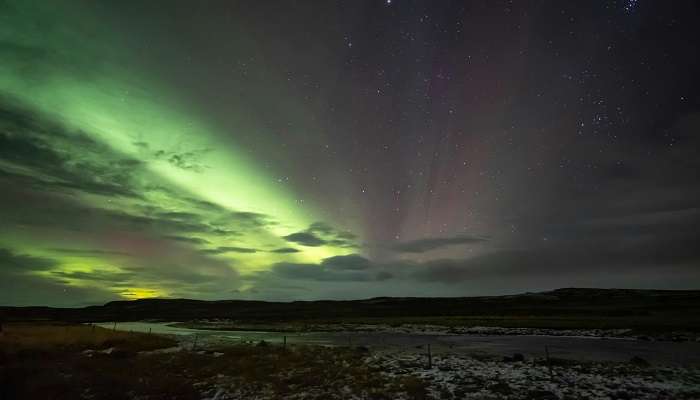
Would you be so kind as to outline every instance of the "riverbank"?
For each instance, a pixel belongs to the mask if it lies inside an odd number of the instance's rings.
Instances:
[[[343,347],[352,346],[363,346],[377,351],[392,350],[409,351],[419,346],[431,345],[434,352],[455,355],[500,357],[514,353],[521,353],[531,358],[542,357],[547,347],[553,356],[565,359],[593,362],[624,362],[635,356],[641,357],[656,365],[691,366],[700,366],[700,342],[688,341],[652,341],[579,335],[566,336],[560,335],[537,335],[515,334],[511,335],[478,333],[472,334],[456,334],[438,330],[380,331],[348,331],[292,332],[244,330],[240,331],[212,330],[198,330],[187,328],[175,323],[133,322],[107,323],[100,324],[105,327],[126,331],[155,333],[173,335],[185,346],[191,346],[195,343],[208,346],[221,346],[256,343],[263,341],[272,344],[306,345]]]
[[[401,322],[385,323],[381,322],[367,323],[356,323],[346,322],[340,323],[310,322],[254,323],[239,321],[218,319],[210,320],[204,319],[185,322],[178,322],[170,324],[175,327],[199,330],[277,332],[282,333],[328,332],[402,334],[447,335],[522,335],[615,338],[619,338],[652,341],[672,341],[677,342],[700,341],[700,332],[688,330],[658,328],[654,329],[644,329],[627,327],[609,328],[562,328],[558,326],[594,325],[590,322],[584,323],[579,320],[562,323],[563,319],[554,320],[553,327],[521,326],[506,326],[517,325],[514,320],[497,319],[491,320],[477,319],[467,325],[464,319],[432,319],[432,323],[405,323]],[[539,323],[544,325],[545,321],[529,319],[527,324],[520,319],[522,325]],[[475,322],[490,322],[490,325],[474,325]],[[493,325],[503,321],[510,321],[501,326]]]

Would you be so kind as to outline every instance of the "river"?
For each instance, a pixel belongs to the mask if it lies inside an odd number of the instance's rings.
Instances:
[[[314,332],[290,333],[255,331],[237,331],[203,330],[175,327],[167,323],[143,322],[118,322],[116,326],[116,330],[176,335],[183,344],[211,345],[250,342],[256,343],[263,340],[269,343],[281,344],[286,340],[288,345],[299,344],[340,346],[363,346],[380,351],[391,351],[400,350],[414,352],[425,352],[430,344],[431,351],[436,355],[449,353],[494,356],[503,356],[521,353],[527,358],[544,357],[546,346],[553,357],[583,361],[627,361],[635,355],[657,365],[686,366],[700,366],[700,342],[643,341],[626,339],[564,336],[512,335],[471,335],[370,332]],[[116,325],[112,322],[95,324],[110,329]]]

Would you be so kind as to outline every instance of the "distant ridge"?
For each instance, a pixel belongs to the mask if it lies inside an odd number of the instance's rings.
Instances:
[[[57,320],[79,322],[156,320],[167,321],[186,321],[198,319],[227,319],[250,322],[274,322],[308,320],[326,320],[330,321],[392,318],[472,317],[565,318],[592,319],[599,318],[614,319],[623,318],[629,321],[645,321],[681,327],[685,324],[700,330],[700,290],[597,289],[593,288],[563,288],[544,292],[496,296],[434,298],[406,297],[382,297],[360,300],[329,300],[278,302],[235,300],[208,301],[185,299],[145,299],[129,301],[113,301],[101,306],[91,306],[79,308],[23,307],[0,307],[0,318],[7,321],[38,320]]]

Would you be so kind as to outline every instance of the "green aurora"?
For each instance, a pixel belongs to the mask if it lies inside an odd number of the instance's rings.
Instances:
[[[34,182],[35,187],[56,187],[42,200],[41,213],[55,215],[28,223],[26,216],[5,215],[6,221],[15,220],[20,229],[7,229],[0,233],[0,240],[17,254],[52,259],[52,266],[28,273],[48,281],[57,280],[74,288],[97,288],[121,297],[178,296],[207,297],[208,287],[190,284],[198,277],[172,276],[170,280],[146,272],[157,267],[134,264],[133,252],[141,252],[141,256],[165,252],[175,256],[154,256],[149,263],[192,263],[189,267],[241,291],[250,288],[240,279],[227,281],[231,276],[257,273],[280,261],[317,263],[325,258],[352,253],[354,236],[320,224],[325,235],[335,236],[322,245],[290,246],[284,236],[303,231],[320,219],[311,205],[301,203],[258,162],[241,149],[220,128],[202,118],[171,86],[149,73],[96,16],[58,2],[19,2],[3,3],[0,30],[0,92],[2,101],[4,156],[0,161],[3,172]],[[33,165],[19,158],[25,148],[34,157],[47,156],[55,165]],[[76,219],[86,219],[74,228],[57,217],[67,209],[75,210]]]
[[[697,183],[700,119],[695,4],[654,2],[631,10],[624,1],[599,7],[573,1],[554,8],[527,2],[504,8],[496,2],[400,2],[178,1],[0,0],[0,305],[80,306],[113,300],[155,297],[206,299],[300,300],[512,294],[570,287],[694,289],[699,278],[700,187]]]

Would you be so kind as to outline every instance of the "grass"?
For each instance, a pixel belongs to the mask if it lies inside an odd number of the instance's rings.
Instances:
[[[117,331],[91,325],[65,324],[54,324],[50,323],[42,324],[13,323],[3,325],[3,332],[0,336],[0,351],[6,354],[24,351],[46,352],[79,351],[89,349],[98,350],[117,347],[125,351],[136,352],[156,349],[166,347],[174,346],[178,343],[173,339],[163,336]]]
[[[140,399],[179,399],[188,400],[213,397],[217,391],[223,390],[234,398],[291,399],[303,392],[306,399],[342,399],[354,394],[361,398],[378,400],[395,398],[422,399],[426,396],[426,383],[416,378],[388,378],[379,373],[378,367],[366,363],[366,353],[350,348],[334,348],[297,346],[239,345],[201,351],[155,352],[141,352],[175,345],[172,339],[156,335],[115,331],[86,325],[13,324],[5,326],[0,341],[0,399]],[[120,350],[111,352],[84,352],[112,347]]]

